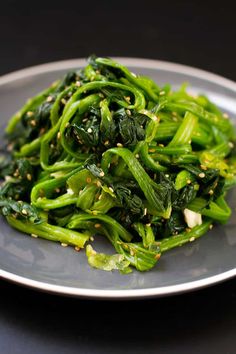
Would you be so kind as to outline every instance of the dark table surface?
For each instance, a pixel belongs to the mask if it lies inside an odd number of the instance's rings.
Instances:
[[[235,14],[226,0],[219,7],[215,2],[171,1],[146,1],[142,3],[135,1],[58,1],[25,1],[7,0],[1,3],[0,18],[0,74],[45,62],[87,56],[92,53],[99,55],[142,57],[172,61],[194,66],[217,73],[234,80],[236,79],[235,60]],[[96,301],[68,298],[42,293],[0,280],[0,353],[30,353],[158,353],[236,353],[236,281],[233,279],[207,289],[173,297],[134,301]]]

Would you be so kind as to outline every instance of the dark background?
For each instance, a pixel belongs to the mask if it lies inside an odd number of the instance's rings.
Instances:
[[[220,7],[217,2],[169,1],[93,1],[24,1],[10,0],[0,2],[0,75],[14,70],[46,62],[72,58],[85,57],[92,53],[99,55],[142,57],[172,61],[194,66],[217,73],[234,80],[236,79],[235,60],[235,13],[230,2],[222,1]],[[166,298],[138,301],[109,302],[105,301],[92,301],[54,296],[19,287],[1,280],[0,285],[0,354],[20,353],[24,354],[39,353],[163,353],[217,353],[232,354],[236,352],[236,281],[231,280],[219,285],[192,293]]]

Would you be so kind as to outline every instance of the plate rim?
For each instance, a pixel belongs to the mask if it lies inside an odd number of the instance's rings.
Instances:
[[[94,289],[63,286],[35,280],[25,277],[0,269],[0,277],[9,281],[35,289],[57,294],[75,296],[86,298],[109,299],[126,299],[139,298],[154,297],[177,294],[203,288],[218,283],[236,276],[236,267],[225,272],[217,274],[213,276],[202,279],[174,285],[159,287],[140,289],[114,290]],[[177,72],[199,78],[224,87],[229,89],[236,93],[236,82],[222,76],[194,67],[171,62],[152,59],[125,57],[111,57],[114,59],[128,66],[163,70],[170,72]],[[83,58],[78,58],[47,63],[29,67],[22,69],[0,76],[0,86],[34,75],[45,73],[57,70],[66,70],[86,65],[86,60]]]

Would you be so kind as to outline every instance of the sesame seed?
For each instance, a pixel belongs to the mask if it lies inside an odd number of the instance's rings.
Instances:
[[[106,140],[104,143],[104,145],[109,145],[109,140]]]
[[[230,116],[226,113],[224,113],[223,116],[223,118],[228,119],[229,117]]]
[[[96,183],[97,187],[101,187],[101,185],[102,185],[100,181],[97,181]]]
[[[27,215],[28,214],[26,209],[22,209],[22,213],[23,215]]]
[[[133,256],[134,256],[135,253],[133,249],[130,249],[130,255]]]
[[[84,122],[85,122],[89,119],[87,118],[85,118],[81,121]]]
[[[92,133],[92,129],[90,128],[89,127],[87,131],[89,132],[87,133]]]
[[[63,247],[67,247],[69,245],[66,243],[61,243],[62,248]]]
[[[136,78],[137,76],[135,73],[131,72],[131,75]]]
[[[211,188],[211,191],[210,189],[208,193],[211,195],[215,194],[214,193],[214,192]]]
[[[154,258],[157,260],[159,260],[161,256],[161,254],[156,254]]]
[[[36,126],[37,124],[36,120],[32,119],[30,122],[30,123],[32,126]]]
[[[87,183],[91,183],[92,179],[89,177],[87,177],[86,180]]]
[[[165,95],[165,91],[160,91],[159,94],[161,96]]]
[[[187,184],[191,184],[191,180],[189,179],[185,182],[187,182]]]
[[[123,145],[124,144],[120,143],[115,144],[118,146],[116,147],[123,147]]]
[[[94,237],[92,235],[90,238],[91,241],[94,241]]]
[[[100,228],[101,226],[101,224],[97,223],[93,226],[96,228]]]
[[[191,242],[193,242],[195,239],[195,237],[192,237],[188,240]]]
[[[33,233],[32,232],[31,237],[36,238],[38,238],[38,235],[37,235]]]
[[[11,143],[7,145],[7,151],[9,151],[9,152],[13,150],[13,145],[14,147],[13,143]]]
[[[158,144],[159,147],[164,147],[164,144]]]
[[[76,81],[75,86],[80,87],[81,86],[81,82],[80,81]]]
[[[80,247],[77,246],[73,249],[75,249],[75,251],[79,252],[80,251]]]
[[[29,117],[33,116],[34,113],[32,111],[28,111],[26,114],[28,118]]]
[[[169,174],[165,174],[165,177],[169,178]]]
[[[151,223],[147,223],[146,226],[149,226],[147,227],[151,226]]]
[[[47,102],[51,102],[53,98],[51,97],[53,96],[48,96],[46,100]]]
[[[130,96],[124,96],[125,101],[129,103],[130,103]]]
[[[229,142],[228,145],[231,149],[232,148],[234,147],[234,144],[231,142]]]
[[[144,208],[144,215],[147,215],[147,208]]]
[[[32,176],[29,172],[26,176],[29,181],[33,180],[32,179]]]
[[[127,109],[126,112],[129,116],[131,115],[131,111]]]
[[[114,191],[112,187],[109,187],[109,189],[113,194]]]
[[[153,153],[156,151],[154,148],[152,148],[148,150],[148,152]]]
[[[60,130],[57,134],[57,138],[58,140],[62,137],[61,136]]]
[[[210,231],[213,227],[213,226],[212,223],[209,227]]]
[[[101,200],[102,196],[102,194],[100,194],[98,198],[98,200]]]
[[[202,172],[201,174],[200,172],[198,176],[201,178],[204,178],[205,177],[205,173]]]
[[[207,167],[204,165],[200,165],[200,166],[202,170],[207,170]]]
[[[138,159],[140,157],[139,154],[137,154],[134,156]]]
[[[104,177],[105,174],[104,171],[102,171],[99,173],[100,177]]]

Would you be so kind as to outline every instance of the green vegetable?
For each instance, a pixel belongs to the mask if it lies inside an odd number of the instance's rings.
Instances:
[[[173,93],[169,84],[160,88],[152,79],[131,73],[128,68],[110,59],[91,56],[85,68],[67,73],[63,78],[31,99],[11,118],[6,129],[8,148],[0,156],[0,177],[2,181],[0,189],[0,212],[11,226],[24,233],[73,246],[77,249],[85,247],[89,263],[92,267],[108,271],[117,270],[126,274],[134,268],[140,271],[147,271],[154,267],[164,252],[192,241],[204,235],[214,222],[225,224],[231,215],[231,207],[226,203],[227,191],[236,184],[235,132],[231,121],[205,96],[192,97],[186,90],[186,84]],[[116,254],[97,253],[90,244],[95,237],[105,237],[115,249]],[[196,216],[197,222],[187,219]]]

